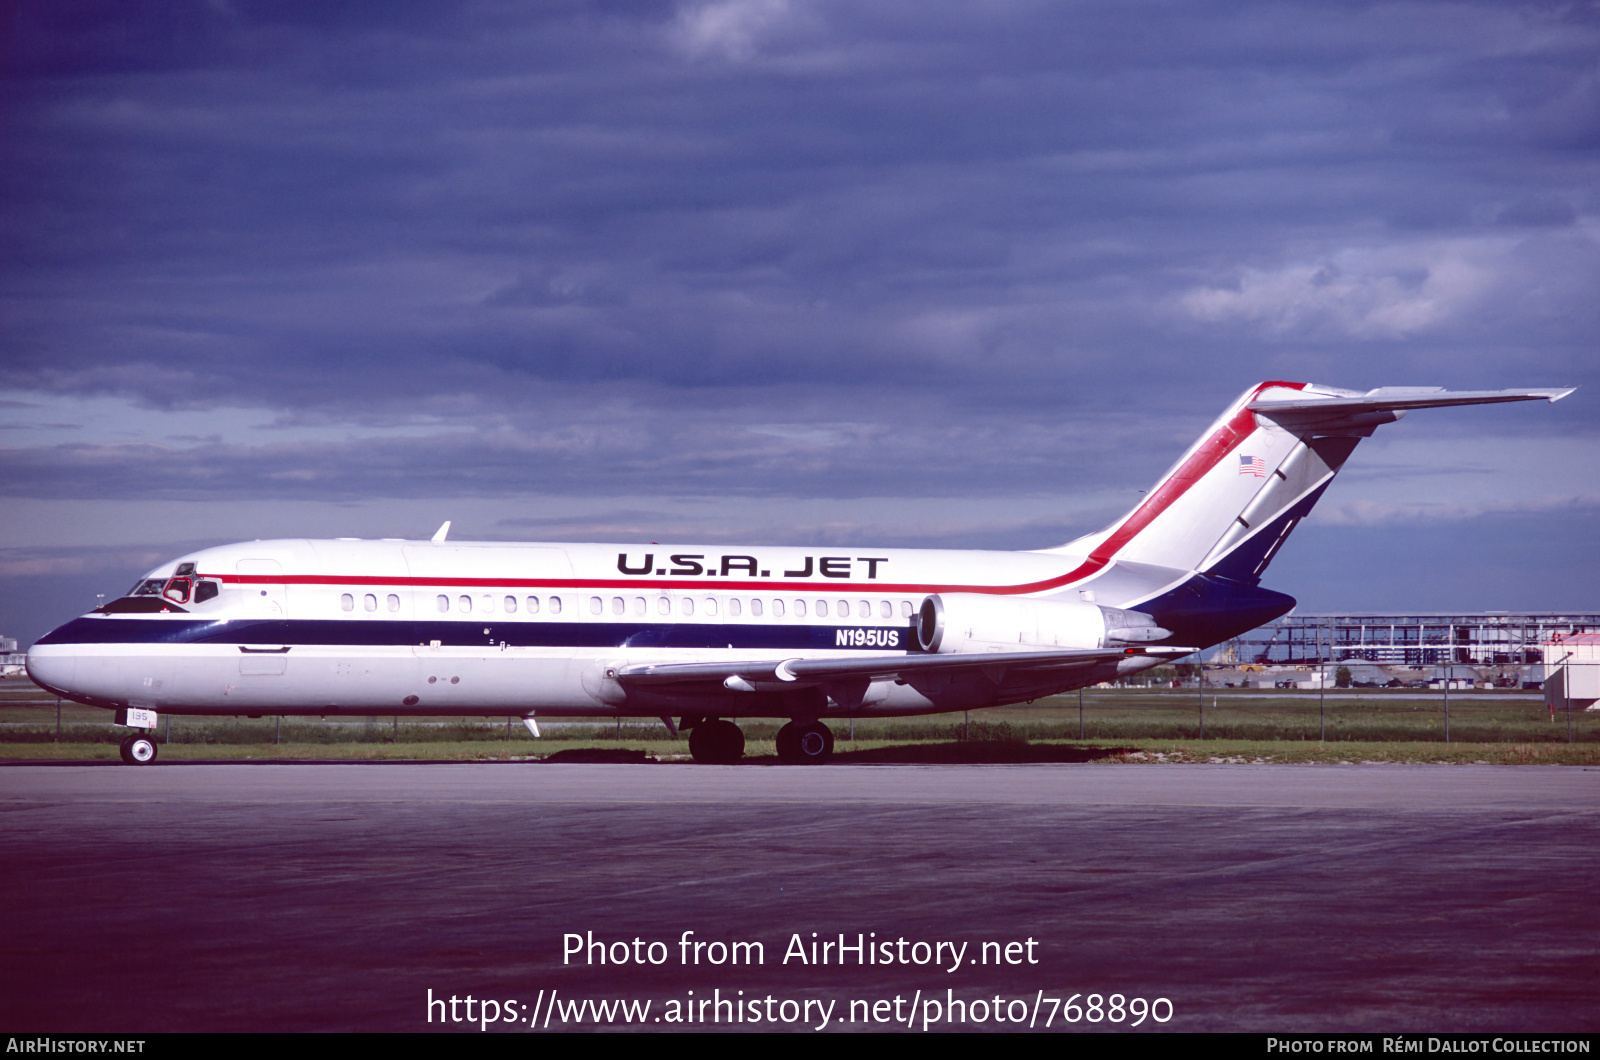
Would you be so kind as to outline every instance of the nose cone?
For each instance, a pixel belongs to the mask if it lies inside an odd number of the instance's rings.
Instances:
[[[27,652],[26,667],[29,676],[34,682],[58,695],[71,697],[74,684],[77,658],[70,646],[36,644]]]

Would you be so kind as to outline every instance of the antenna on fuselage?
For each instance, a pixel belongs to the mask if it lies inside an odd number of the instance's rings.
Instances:
[[[446,538],[452,522],[447,519],[441,526],[431,539],[434,542],[444,542]]]

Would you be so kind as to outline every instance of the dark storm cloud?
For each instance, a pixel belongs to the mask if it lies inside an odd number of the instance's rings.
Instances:
[[[772,0],[671,4],[293,4],[218,0],[192,4],[21,4],[7,32],[0,311],[8,384],[61,393],[115,393],[158,408],[263,407],[291,422],[437,422],[440,440],[10,450],[0,484],[31,496],[99,496],[137,490],[311,497],[564,489],[832,491],[1015,489],[1040,478],[1070,442],[1094,481],[1102,454],[1156,470],[1233,395],[1260,375],[1305,375],[1339,385],[1429,382],[1477,386],[1594,381],[1600,300],[1592,298],[1600,106],[1593,7],[1501,4],[818,4]],[[808,448],[742,433],[770,420],[846,424],[847,443]],[[1136,430],[1103,410],[1121,402],[1158,419]],[[540,437],[546,425],[598,440],[584,445]]]
[[[1592,607],[1593,572],[1547,559],[1593,553],[1595,474],[1564,454],[1595,445],[1600,328],[1600,10],[1594,3],[1036,2],[761,0],[290,3],[267,0],[23,0],[0,14],[0,383],[0,494],[27,508],[31,548],[0,548],[0,628],[34,636],[214,533],[248,536],[270,503],[225,520],[251,500],[387,508],[334,531],[300,506],[273,525],[316,536],[437,520],[435,498],[562,497],[551,511],[456,527],[483,536],[1030,548],[1067,540],[1126,508],[1240,389],[1262,378],[1468,388],[1587,384],[1559,406],[1440,411],[1379,436],[1434,439],[1432,450],[1365,448],[1273,569],[1273,583],[1320,607]],[[1543,480],[1504,496],[1485,471],[1508,436]],[[142,501],[183,508],[169,535],[123,526]],[[162,415],[118,416],[108,394]],[[68,547],[97,527],[113,548]]]

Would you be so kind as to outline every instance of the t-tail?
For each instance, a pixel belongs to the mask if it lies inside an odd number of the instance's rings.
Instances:
[[[1557,401],[1572,388],[1453,392],[1438,388],[1390,387],[1361,392],[1301,383],[1268,381],[1248,389],[1177,462],[1140,505],[1108,529],[1060,549],[1087,556],[1086,569],[1109,586],[1143,583],[1150,593],[1129,606],[1148,613],[1180,643],[1208,645],[1268,622],[1294,608],[1294,598],[1259,587],[1262,574],[1294,528],[1311,510],[1360,441],[1412,409],[1531,400]]]

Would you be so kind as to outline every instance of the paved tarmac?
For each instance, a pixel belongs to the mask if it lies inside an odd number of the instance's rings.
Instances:
[[[314,1030],[467,1030],[465,997],[495,999],[496,1030],[558,1029],[581,999],[650,1001],[645,1029],[803,1029],[844,1030],[905,1028],[968,1029],[1062,1028],[1072,994],[1168,1000],[1171,1019],[1137,1029],[1294,1031],[1593,1031],[1599,1021],[1600,770],[1561,767],[1086,765],[739,767],[549,764],[160,764],[151,767],[28,765],[0,767],[0,968],[0,1029],[11,1031]],[[809,951],[816,942],[865,937],[876,963],[800,963],[789,949],[795,939]],[[627,964],[563,963],[564,936],[592,934]],[[763,964],[713,964],[715,945],[692,954],[695,942],[762,943]],[[595,1027],[592,1009],[565,1029]]]

